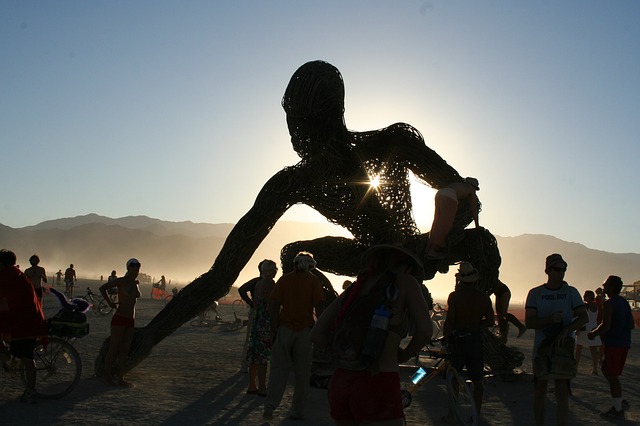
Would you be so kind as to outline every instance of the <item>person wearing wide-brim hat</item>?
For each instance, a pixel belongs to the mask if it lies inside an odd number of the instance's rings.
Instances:
[[[360,424],[367,422],[395,421],[400,423],[404,418],[402,399],[400,391],[399,363],[408,361],[412,357],[429,341],[432,335],[432,327],[427,305],[418,281],[414,274],[422,274],[422,264],[414,253],[398,245],[377,245],[366,251],[361,258],[363,269],[358,276],[356,281],[343,292],[320,316],[312,329],[311,340],[322,348],[327,345],[332,328],[355,315],[347,308],[360,296],[368,293],[376,285],[388,285],[391,280],[396,290],[393,299],[388,301],[392,315],[389,320],[388,331],[381,356],[364,371],[355,371],[344,368],[336,368],[329,386],[328,395],[332,418],[337,422]],[[403,349],[399,346],[408,328],[407,313],[416,327],[408,344]],[[351,398],[365,399],[368,407],[376,407],[380,409],[373,413],[360,404],[349,404]]]
[[[482,329],[494,326],[494,313],[491,301],[488,295],[473,284],[479,280],[479,271],[469,262],[462,262],[456,275],[456,289],[448,296],[447,307],[447,315],[443,327],[443,334],[448,340],[450,345],[452,365],[461,373],[465,365],[470,380],[474,383],[474,399],[478,413],[480,414],[483,396],[483,373],[484,363],[483,354]],[[450,406],[446,421],[454,420],[454,415]]]

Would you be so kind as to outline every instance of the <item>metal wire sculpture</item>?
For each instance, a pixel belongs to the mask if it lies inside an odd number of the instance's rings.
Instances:
[[[439,266],[425,257],[428,234],[420,234],[413,217],[409,177],[409,171],[423,183],[437,189],[463,179],[456,170],[425,144],[423,137],[416,129],[406,123],[397,123],[380,130],[362,132],[348,131],[344,121],[344,86],[341,74],[333,65],[322,61],[313,61],[303,65],[293,74],[282,99],[293,147],[301,159],[297,164],[284,168],[267,181],[259,193],[252,208],[238,221],[226,240],[211,269],[186,287],[145,327],[136,331],[131,366],[144,359],[153,346],[212,303],[225,295],[257,248],[283,214],[294,204],[306,204],[322,214],[331,222],[349,230],[354,238],[333,237],[329,236],[309,241],[300,241],[289,244],[281,250],[282,272],[291,271],[293,257],[301,250],[312,252],[321,270],[347,276],[356,276],[359,270],[361,253],[373,245],[384,243],[401,244],[424,258],[424,279],[431,279]],[[484,228],[465,230],[472,220],[470,205],[460,202],[454,226],[448,238],[449,250],[445,263],[452,264],[461,260],[470,260],[481,273],[480,287],[490,292],[497,283],[500,258],[495,238]],[[336,296],[328,280],[318,271],[323,280],[329,298]]]

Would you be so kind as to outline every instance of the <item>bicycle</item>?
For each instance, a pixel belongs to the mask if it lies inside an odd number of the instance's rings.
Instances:
[[[34,351],[34,357],[36,372],[35,396],[42,399],[59,399],[70,393],[77,385],[81,377],[82,365],[80,356],[72,343],[76,338],[49,336],[46,350],[42,343],[38,343]],[[1,364],[9,382],[19,378],[23,385],[27,384],[25,367],[20,359],[11,356],[5,352],[6,361]],[[13,384],[13,388],[17,387]]]
[[[425,354],[429,359],[436,360],[435,365],[426,368],[421,365],[412,376],[410,383],[402,383],[401,390],[404,408],[406,408],[412,403],[412,396],[420,387],[429,382],[435,377],[444,372],[447,384],[447,393],[450,405],[459,421],[464,425],[472,425],[474,426],[478,424],[478,415],[473,396],[472,390],[456,369],[450,364],[450,354],[448,350],[443,347],[440,350],[432,349],[427,345]]]
[[[216,302],[207,308],[203,311],[194,319],[190,323],[191,326],[200,327],[212,327],[219,324],[223,323],[222,318],[218,315],[217,308],[218,303]]]
[[[93,292],[90,287],[87,287],[87,294],[84,296],[78,297],[87,301],[91,307],[91,310],[96,310],[102,315],[107,315],[113,312],[114,308],[109,305],[105,300],[94,293]],[[110,297],[114,297],[111,294]],[[117,299],[117,294],[115,296]]]
[[[236,312],[235,311],[233,312],[235,320],[231,322],[223,322],[220,326],[220,330],[227,332],[235,331],[241,329],[248,324],[248,320],[241,320],[238,316]]]

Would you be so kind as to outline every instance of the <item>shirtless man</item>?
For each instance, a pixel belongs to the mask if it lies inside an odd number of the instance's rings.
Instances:
[[[362,295],[369,293],[382,277],[392,274],[397,297],[391,305],[392,316],[389,321],[388,332],[381,355],[367,370],[355,371],[342,368],[335,368],[329,387],[328,395],[332,418],[339,424],[362,424],[370,422],[381,425],[404,425],[405,421],[400,391],[399,364],[407,361],[416,355],[420,349],[430,341],[433,332],[431,320],[428,315],[428,308],[418,281],[414,276],[421,276],[422,264],[415,254],[399,246],[391,245],[379,245],[371,248],[362,255],[363,271],[359,274],[357,280],[330,305],[318,319],[311,332],[311,339],[317,345],[325,347],[330,340],[335,322],[354,314],[347,311],[346,306],[352,302],[351,294]],[[405,347],[404,337],[408,326],[408,316],[412,318],[415,328]]]
[[[47,279],[45,269],[42,267],[38,266],[40,261],[39,257],[35,254],[29,258],[29,261],[32,266],[24,271],[24,273],[27,277],[33,286],[35,291],[38,298],[42,301],[43,293],[42,282],[47,283]]]
[[[454,182],[436,192],[434,218],[429,235],[428,250],[428,257],[435,259],[444,258],[446,255],[447,237],[453,226],[459,202],[460,200],[468,199],[475,227],[479,228],[479,201],[475,191],[480,190],[478,180],[472,177],[466,177],[463,182]]]
[[[126,266],[127,271],[124,277],[117,278],[102,285],[99,289],[105,301],[116,310],[111,320],[111,338],[108,352],[105,358],[104,371],[104,377],[105,383],[120,386],[131,387],[132,384],[124,380],[124,373],[126,369],[127,360],[134,332],[135,307],[137,299],[141,296],[137,278],[141,264],[137,259],[133,258],[127,261]],[[108,290],[115,287],[118,289],[118,305],[108,296]],[[118,360],[115,383],[112,378],[112,367],[117,356]]]
[[[447,315],[443,327],[443,335],[447,338],[451,352],[451,363],[461,373],[464,366],[466,366],[469,378],[473,383],[474,400],[479,417],[483,398],[483,373],[484,363],[483,354],[482,329],[494,326],[494,313],[489,295],[473,286],[479,280],[479,273],[470,262],[462,262],[456,275],[456,290],[449,295],[447,303]],[[451,406],[449,406],[449,413],[445,419],[448,423],[456,421]]]

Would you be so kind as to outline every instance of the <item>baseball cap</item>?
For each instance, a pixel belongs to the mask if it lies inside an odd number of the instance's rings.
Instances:
[[[135,264],[140,265],[140,262],[135,258],[130,258],[126,263],[126,267],[128,268],[131,264]]]

